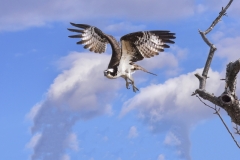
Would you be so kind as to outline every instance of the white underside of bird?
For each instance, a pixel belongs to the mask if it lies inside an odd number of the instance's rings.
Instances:
[[[130,64],[131,62],[131,55],[133,54],[128,54],[132,52],[130,49],[131,49],[129,45],[130,44],[123,41],[122,44],[122,54],[120,62],[118,68],[117,76],[120,76],[125,79],[126,83],[126,88],[129,89],[129,84],[131,84],[133,88],[134,93],[135,92],[138,90],[140,90],[135,86],[134,82],[134,78],[133,80],[132,74],[135,72],[134,67],[134,66]]]

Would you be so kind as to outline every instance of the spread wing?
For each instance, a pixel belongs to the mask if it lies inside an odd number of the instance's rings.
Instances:
[[[101,30],[96,27],[85,24],[81,24],[69,23],[72,25],[81,29],[67,29],[70,31],[78,33],[77,35],[72,35],[68,37],[73,38],[81,38],[81,40],[76,44],[83,44],[85,49],[88,49],[93,52],[98,53],[102,53],[106,51],[107,42],[108,43],[109,43],[105,35]]]
[[[125,53],[132,55],[132,61],[135,62],[141,60],[145,58],[149,58],[159,54],[159,52],[163,52],[164,50],[164,48],[169,48],[169,45],[165,44],[168,43],[173,43],[175,42],[171,40],[174,39],[175,39],[174,33],[170,33],[170,31],[145,31],[141,32],[137,32],[128,34],[122,37],[121,40],[122,44],[124,42],[127,46]]]
[[[163,52],[165,48],[169,48],[169,44],[168,46],[167,43],[171,43],[172,45],[174,43],[173,39],[175,39],[174,33],[170,33],[170,31],[141,31],[143,32],[139,32],[131,33],[126,35],[121,38],[122,50],[122,55],[119,66],[119,69],[123,71],[130,68],[134,70],[142,70],[146,72],[146,70],[140,66],[136,67],[135,66],[134,62],[136,62],[144,59],[145,58],[149,58],[159,54],[159,52]]]

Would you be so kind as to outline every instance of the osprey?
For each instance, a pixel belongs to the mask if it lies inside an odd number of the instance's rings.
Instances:
[[[165,43],[169,43],[173,44],[175,42],[171,40],[175,38],[175,33],[170,33],[170,31],[157,30],[151,31],[141,31],[132,33],[125,35],[120,39],[120,43],[112,36],[104,33],[96,27],[85,24],[79,24],[69,23],[72,25],[81,29],[67,29],[70,31],[79,33],[80,34],[68,36],[71,38],[82,38],[77,44],[83,44],[85,49],[89,49],[91,52],[100,53],[100,54],[106,51],[106,47],[109,42],[112,49],[112,56],[108,66],[107,70],[104,71],[104,76],[110,79],[114,79],[120,77],[124,78],[126,82],[126,88],[129,89],[129,84],[131,84],[134,92],[138,91],[138,89],[135,85],[132,75],[136,70],[140,70],[155,75],[138,65],[134,63],[141,60],[145,58],[149,58],[159,54],[159,52],[163,52],[165,48],[169,48],[169,46]]]

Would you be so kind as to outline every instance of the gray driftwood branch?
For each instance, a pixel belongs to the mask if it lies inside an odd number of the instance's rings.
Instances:
[[[208,73],[214,54],[214,53],[217,49],[208,39],[206,36],[209,32],[211,32],[214,27],[221,19],[226,13],[227,10],[233,1],[234,0],[230,0],[226,7],[222,8],[222,9],[218,16],[213,22],[209,28],[205,31],[200,31],[199,29],[199,32],[202,37],[204,41],[210,48],[210,49],[206,63],[203,70],[202,75],[198,74],[198,73],[194,75],[199,79],[199,88],[194,91],[193,95],[198,95],[202,98],[209,101],[225,110],[231,118],[232,122],[236,123],[236,128],[237,134],[240,134],[239,130],[238,125],[240,125],[240,103],[237,96],[236,95],[236,77],[240,69],[240,59],[234,62],[231,62],[227,65],[226,70],[226,75],[225,80],[224,78],[226,84],[223,92],[220,96],[216,96],[206,91],[206,81],[208,77]],[[216,111],[215,114],[217,114],[220,118],[227,129],[233,138],[239,148],[240,148],[236,141],[223,120],[219,112],[220,111],[215,108],[208,106]],[[201,100],[199,97],[198,98]]]
[[[215,107],[211,107],[211,106],[207,104],[203,101],[202,100],[198,95],[195,96],[205,105],[210,108],[214,110],[216,112],[213,114],[217,114],[220,119],[224,125],[228,132],[231,136],[235,143],[238,147],[239,149],[240,147],[240,146],[230,130],[229,129],[222,117],[220,113],[220,108],[218,108],[215,104]],[[240,134],[240,130],[238,125],[236,123],[236,127],[233,128],[236,130],[235,134]]]

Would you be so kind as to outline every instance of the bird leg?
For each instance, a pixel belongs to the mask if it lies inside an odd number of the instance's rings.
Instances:
[[[128,77],[129,81],[130,80],[129,84],[132,84],[133,90],[133,92],[137,93],[135,92],[140,90],[134,85],[134,80],[132,78]]]
[[[128,77],[124,77],[124,78],[126,82],[126,88],[129,89],[130,89],[129,86],[129,84],[132,84],[132,82],[129,82],[127,78]]]
[[[135,93],[140,90],[133,84],[132,86],[133,88],[133,90]]]
[[[136,64],[132,63],[132,64],[134,67],[133,71],[134,70],[141,70],[147,73],[157,76],[157,75],[148,71],[142,67]]]

